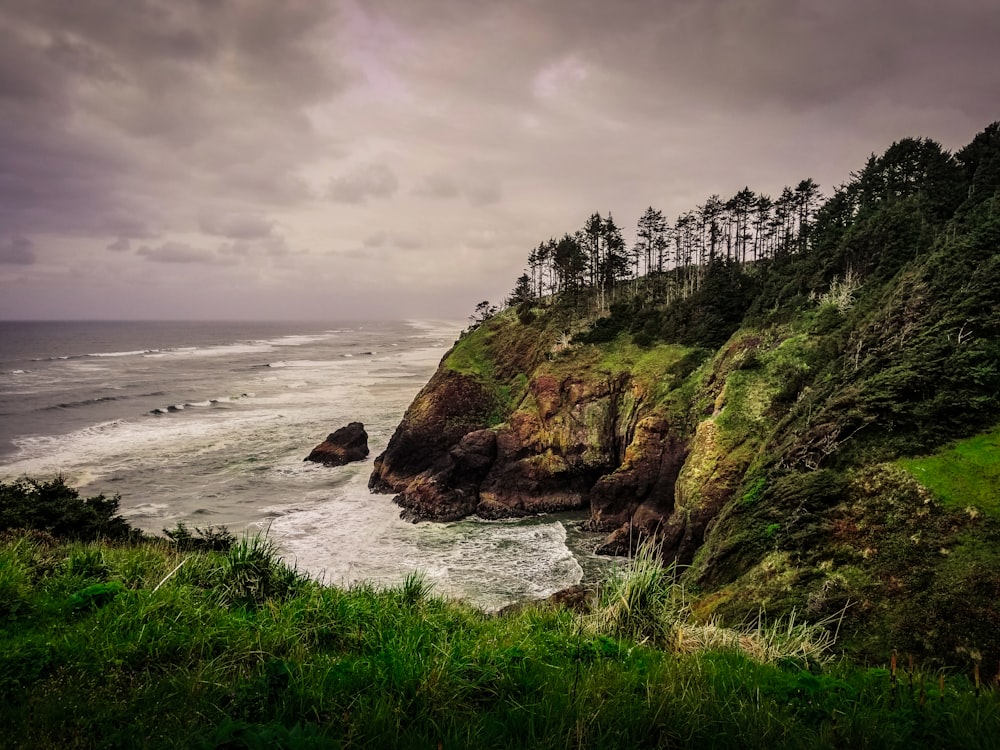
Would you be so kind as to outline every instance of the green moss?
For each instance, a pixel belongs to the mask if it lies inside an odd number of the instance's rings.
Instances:
[[[667,396],[684,381],[709,353],[705,350],[674,344],[660,344],[649,347],[641,347],[633,343],[628,335],[622,335],[613,341],[600,347],[601,358],[592,365],[597,371],[613,375],[629,373],[635,382],[646,388],[651,404],[662,403]]]
[[[898,464],[913,475],[920,483],[931,490],[946,505],[962,508],[972,506],[992,516],[1000,516],[1000,427],[992,431],[957,443],[930,456],[899,460]]]
[[[741,498],[741,503],[746,506],[754,505],[760,498],[763,493],[767,483],[766,477],[760,476],[755,479],[748,487]]]
[[[488,337],[489,328],[484,324],[461,338],[445,358],[443,363],[445,367],[457,373],[485,379],[492,378],[493,374],[493,361],[488,344]]]

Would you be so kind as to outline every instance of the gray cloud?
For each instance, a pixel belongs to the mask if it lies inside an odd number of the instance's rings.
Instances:
[[[150,261],[160,263],[182,264],[195,263],[211,264],[219,261],[218,257],[210,251],[196,248],[181,242],[169,241],[155,247],[144,245],[139,248],[136,253]]]
[[[239,240],[258,239],[272,236],[274,228],[274,222],[263,217],[250,214],[231,214],[219,216],[202,216],[200,220],[201,231],[205,233]]]
[[[303,318],[325,315],[450,314],[463,319],[470,303],[504,296],[537,242],[576,228],[594,210],[610,211],[627,230],[650,203],[674,216],[714,193],[731,194],[745,185],[770,193],[810,175],[827,190],[896,138],[921,134],[958,148],[1000,113],[1000,72],[995,53],[1000,7],[984,0],[865,2],[861,0],[668,0],[506,0],[496,3],[451,0],[322,0],[276,4],[267,0],[0,0],[0,232],[0,251],[15,289],[0,289],[4,313],[42,317],[70,313],[75,297],[57,283],[55,269],[71,268],[81,289],[121,285],[114,315],[172,309],[177,282],[201,290],[215,317],[260,316],[262,297],[278,315]],[[44,263],[24,263],[36,256],[27,236],[44,242]],[[98,317],[99,299],[80,313]],[[124,285],[142,278],[143,295]],[[342,313],[331,300],[350,300]],[[170,278],[157,288],[149,277]]]
[[[137,223],[178,223],[177,211],[194,198],[210,202],[220,195],[264,206],[298,204],[313,198],[298,170],[309,164],[317,148],[333,149],[327,136],[314,130],[305,110],[340,95],[353,75],[328,54],[327,41],[337,28],[337,15],[331,3],[274,4],[255,0],[213,3],[196,0],[138,0],[123,4],[107,0],[68,4],[59,0],[3,0],[0,31],[0,216],[4,226],[31,228],[42,224],[61,231],[98,234],[110,214],[126,205]]]
[[[362,204],[373,198],[388,198],[395,194],[399,185],[397,177],[387,165],[381,164],[370,164],[358,168],[346,174],[331,180],[327,193],[329,198],[338,202],[356,204]]]
[[[271,258],[287,256],[292,253],[284,239],[276,236],[251,239],[237,239],[232,242],[222,244],[219,248],[219,253],[224,256],[236,256],[244,258]]]
[[[415,190],[415,194],[431,198],[450,199],[458,197],[462,193],[462,188],[457,180],[447,175],[439,173],[434,173],[424,177],[421,183]]]
[[[392,237],[393,244],[398,248],[404,250],[414,250],[424,247],[424,243],[417,235],[402,233],[395,233]]]
[[[472,205],[479,207],[491,205],[498,203],[501,197],[502,191],[499,181],[482,174],[470,177],[457,178],[441,173],[434,173],[425,176],[419,186],[414,190],[414,194],[426,198],[449,200],[462,197]]]
[[[16,236],[6,240],[0,244],[0,264],[31,265],[37,262],[37,258],[34,248],[34,244],[30,239],[20,236]]]

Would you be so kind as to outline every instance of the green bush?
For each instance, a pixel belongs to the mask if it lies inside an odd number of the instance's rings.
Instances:
[[[140,537],[142,533],[129,525],[121,516],[117,515],[120,499],[117,495],[109,498],[102,494],[82,500],[77,490],[67,485],[61,476],[48,481],[22,479],[7,483],[0,482],[0,531],[12,529],[27,529],[45,531],[59,538],[87,541],[99,539],[121,540]]]

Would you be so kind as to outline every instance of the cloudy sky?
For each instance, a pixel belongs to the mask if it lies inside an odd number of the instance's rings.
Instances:
[[[590,212],[611,212],[629,231],[647,204],[676,216],[715,192],[727,198],[745,185],[774,195],[785,185],[812,176],[827,192],[896,138],[926,135],[954,151],[1000,115],[1000,4],[992,0],[404,0],[0,0],[0,318],[60,319],[125,318],[263,319],[464,318],[479,299],[502,300],[537,242],[579,228]]]

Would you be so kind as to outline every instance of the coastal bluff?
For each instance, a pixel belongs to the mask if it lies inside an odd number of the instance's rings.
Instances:
[[[779,204],[759,195],[757,228],[749,228],[753,191],[746,189],[724,203],[715,198],[678,218],[670,247],[663,213],[650,208],[639,221],[636,247],[628,252],[613,218],[594,213],[580,230],[537,246],[500,314],[486,302],[408,409],[371,474],[370,489],[391,494],[407,520],[451,521],[474,514],[488,520],[583,509],[588,529],[607,533],[599,552],[626,555],[648,540],[694,596],[690,607],[701,620],[736,623],[783,616],[836,625],[844,647],[863,657],[905,652],[953,664],[996,666],[1000,660],[1000,236],[1000,123],[992,123],[955,155],[928,139],[902,139],[869,160],[826,200],[811,179],[783,192],[780,235],[763,220]],[[653,265],[655,236],[664,255]],[[784,209],[798,200],[797,219]]]
[[[901,648],[954,661],[956,653],[1000,654],[1000,615],[991,604],[1000,593],[1000,563],[1000,524],[988,514],[945,503],[891,456],[902,427],[883,431],[874,417],[867,431],[858,431],[859,407],[873,383],[829,383],[821,364],[829,334],[796,321],[740,326],[716,349],[672,343],[638,346],[625,335],[600,344],[569,343],[564,320],[541,307],[534,322],[524,324],[512,308],[463,335],[406,411],[384,452],[376,458],[368,486],[373,492],[390,494],[410,521],[452,521],[473,515],[496,520],[569,510],[587,512],[586,528],[608,533],[597,552],[627,555],[648,539],[699,596],[694,606],[698,616],[736,623],[766,608],[770,616],[792,615],[815,621],[838,617],[843,641],[860,654]],[[956,625],[943,634],[934,618],[949,618]]]

